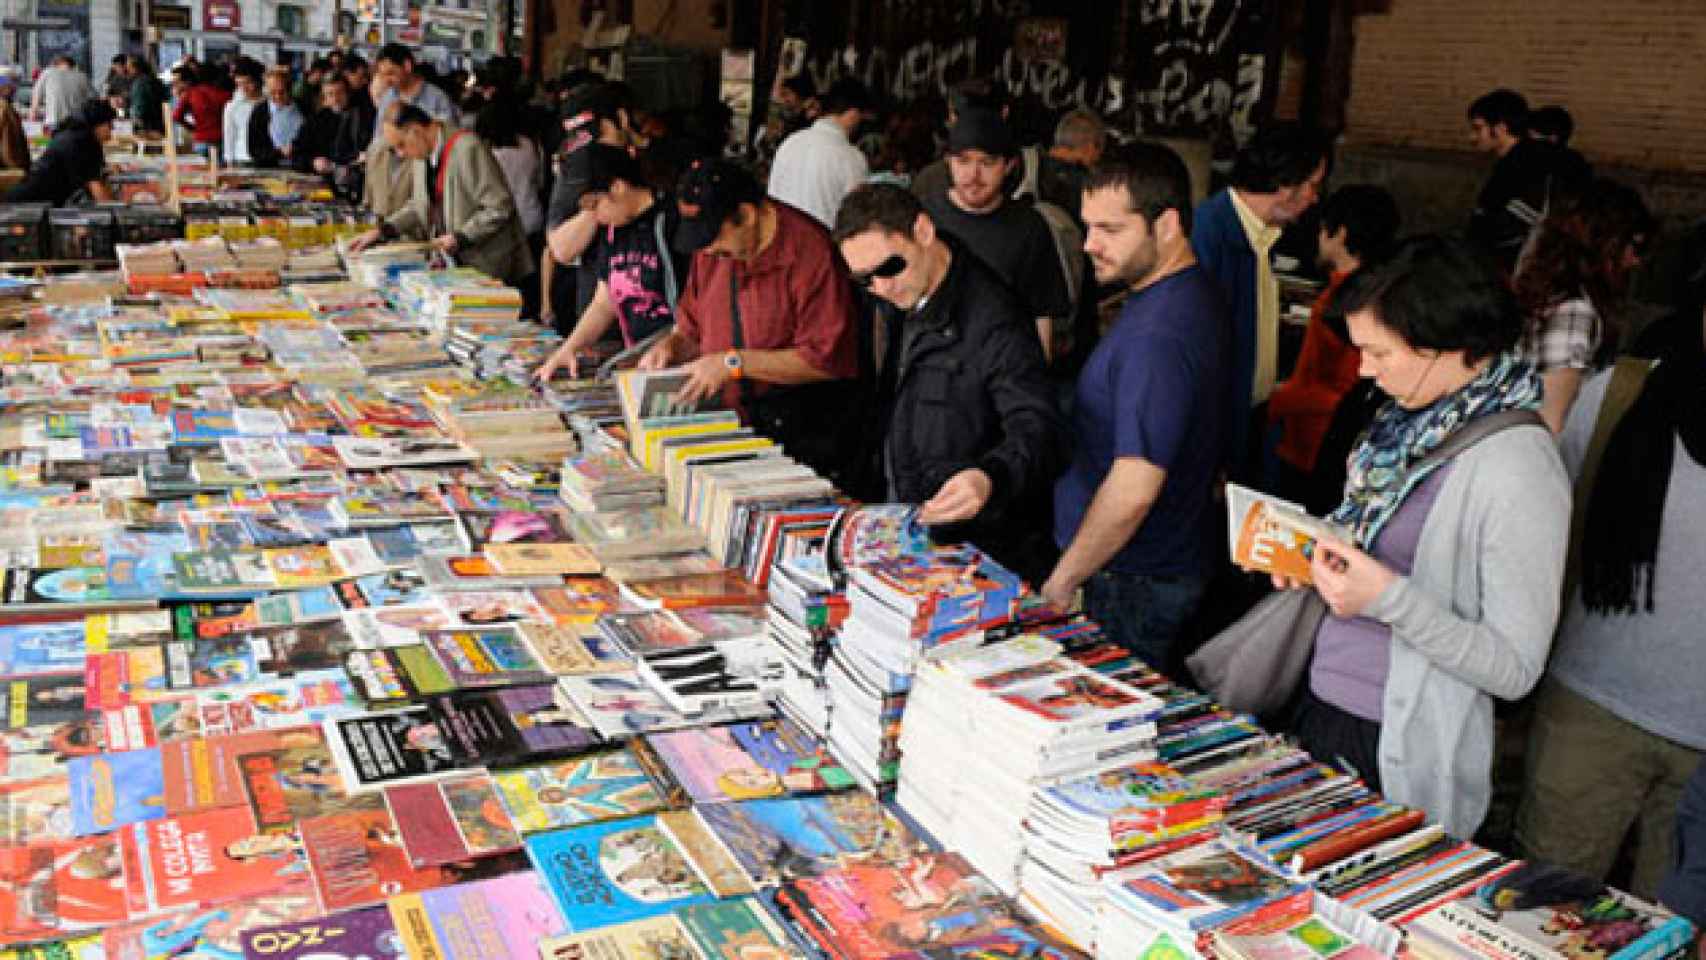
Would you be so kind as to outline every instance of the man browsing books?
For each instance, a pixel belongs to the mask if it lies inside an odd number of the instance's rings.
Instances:
[[[941,232],[913,194],[898,186],[871,184],[854,189],[841,204],[833,232],[855,282],[897,309],[889,326],[881,375],[883,435],[878,456],[888,500],[923,503],[919,519],[936,527],[933,536],[946,541],[970,540],[1035,584],[1048,573],[1056,553],[1049,539],[1049,485],[1067,458],[1066,438],[1029,311],[1000,279],[957,240]]]
[[[597,284],[593,298],[581,315],[566,342],[538,369],[537,378],[547,381],[558,368],[566,368],[572,377],[578,375],[577,355],[599,342],[614,322],[620,326],[624,347],[632,347],[673,323],[673,309],[688,268],[687,258],[679,255],[668,240],[679,217],[672,198],[647,186],[639,161],[623,149],[594,141],[569,156],[566,162],[574,175],[587,184],[579,202],[582,208],[591,212],[606,235],[594,254]]]
[[[644,355],[639,366],[650,371],[684,364],[689,377],[676,398],[688,406],[719,395],[727,406],[737,408],[758,431],[783,444],[791,455],[826,473],[835,473],[834,460],[846,457],[838,436],[848,427],[852,393],[843,390],[859,373],[852,290],[827,231],[803,212],[767,197],[751,174],[726,160],[697,161],[682,177],[676,200],[682,219],[674,240],[678,249],[695,251],[690,273],[676,308],[676,329]]]
[[[1197,264],[1190,245],[1190,181],[1183,163],[1167,148],[1140,143],[1104,159],[1088,179],[1081,206],[1086,227],[1085,251],[1100,283],[1127,283],[1131,291],[1118,317],[1089,358],[1078,381],[1074,414],[1075,458],[1055,488],[1055,534],[1064,554],[1041,590],[1046,600],[1064,607],[1082,586],[1086,610],[1114,639],[1151,664],[1163,669],[1184,622],[1193,614],[1204,588],[1213,518],[1212,491],[1223,438],[1228,314],[1218,291]]]

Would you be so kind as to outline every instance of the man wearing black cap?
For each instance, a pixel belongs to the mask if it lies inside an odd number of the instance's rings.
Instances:
[[[1009,200],[1003,183],[1015,165],[1017,149],[1007,126],[998,113],[977,108],[958,114],[948,138],[948,164],[952,182],[946,191],[921,198],[937,228],[955,236],[1017,291],[1035,320],[1045,355],[1051,350],[1055,326],[1071,318],[1072,308],[1069,289],[1049,225],[1028,202]]]
[[[566,368],[571,376],[579,376],[578,355],[600,341],[613,322],[619,322],[624,346],[628,348],[670,325],[689,264],[670,244],[679,216],[673,199],[648,187],[637,160],[621,148],[594,141],[567,157],[568,175],[586,184],[579,205],[593,216],[604,237],[590,255],[597,280],[595,293],[566,341],[536,372],[537,379],[548,380],[558,368]]]
[[[676,328],[641,359],[642,368],[657,369],[686,364],[691,376],[678,395],[687,404],[720,394],[728,406],[741,409],[756,428],[782,443],[791,454],[833,478],[848,451],[841,449],[840,434],[848,424],[847,396],[836,392],[859,374],[854,302],[846,272],[825,228],[791,206],[768,200],[753,175],[725,160],[696,161],[682,178],[677,197],[682,222],[674,237],[677,249],[697,251],[676,311]]]
[[[833,225],[836,212],[847,193],[867,179],[870,170],[866,156],[851,140],[873,105],[864,85],[850,77],[837,80],[821,98],[822,114],[813,125],[795,133],[782,143],[773,161],[769,181],[769,196],[805,211],[827,227]]]
[[[104,179],[104,144],[110,141],[116,113],[105,100],[89,99],[79,112],[59,125],[50,144],[34,164],[26,178],[5,194],[4,203],[47,203],[57,206],[64,205],[80,190],[86,189],[96,202],[109,202],[114,198]]]

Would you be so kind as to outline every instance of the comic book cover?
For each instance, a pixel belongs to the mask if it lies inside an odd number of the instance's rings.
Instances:
[[[241,935],[243,960],[382,960],[404,957],[404,947],[388,909],[382,906],[373,906],[299,921],[247,929]]]
[[[388,784],[435,779],[450,775],[455,770],[455,757],[449,742],[429,711],[422,707],[384,713],[360,715],[327,722],[324,734],[344,780],[344,788],[351,793],[374,792]]]
[[[781,796],[785,790],[779,777],[772,771],[760,765],[739,746],[728,727],[691,727],[685,729],[653,733],[646,735],[646,741],[695,803],[716,803]]]
[[[342,778],[324,741],[316,738],[311,742],[305,737],[275,748],[236,755],[235,761],[247,802],[259,833],[289,833],[300,820],[347,811],[378,808],[383,805],[382,798],[370,794],[351,796],[342,790]]]
[[[53,726],[83,719],[85,710],[86,680],[82,674],[67,676],[48,676],[0,681],[0,715],[6,728],[15,730],[26,727]]]
[[[438,599],[443,608],[450,612],[462,626],[474,628],[531,621],[549,621],[549,615],[532,595],[522,590],[497,590],[493,591],[461,591],[442,594]]]
[[[750,957],[771,957],[777,960],[804,960],[804,955],[763,905],[749,896],[680,908],[674,915],[706,960],[746,960]]]
[[[422,784],[407,784],[385,788],[384,794],[412,865],[418,867],[436,866],[519,849],[522,842],[498,796],[491,777],[483,772]]]
[[[395,822],[386,808],[342,813],[303,821],[299,826],[321,902],[328,914],[349,908],[379,904],[391,896],[525,870],[528,860],[519,854],[493,856],[457,864],[420,868],[411,867]]]
[[[310,922],[321,915],[314,889],[307,874],[297,875],[273,892],[251,898],[175,912],[162,917],[122,925],[106,930],[103,938],[104,960],[229,960],[242,955],[244,933],[257,927],[285,922]]]
[[[83,672],[86,652],[85,627],[83,618],[68,622],[21,624],[0,626],[0,678],[12,678],[51,675],[73,675]]]
[[[630,752],[625,749],[498,771],[493,774],[500,796],[516,828],[525,834],[585,823],[625,818],[656,811],[666,806],[663,794]]]
[[[869,865],[855,864],[814,877],[804,877],[784,883],[778,894],[779,903],[820,943],[836,945],[838,954],[855,957],[885,957],[907,951],[948,947],[1019,925],[997,890],[955,853],[931,853],[897,864]]]
[[[423,632],[423,639],[455,684],[464,688],[504,686],[550,680],[550,676],[540,666],[514,627],[493,628]]]
[[[455,620],[442,604],[430,603],[376,607],[346,611],[341,616],[356,648],[370,650],[418,644],[422,642],[422,631],[450,629],[455,626]]]
[[[857,781],[803,728],[792,719],[780,718],[736,723],[726,728],[735,741],[753,761],[776,777],[789,794],[802,795],[843,790],[857,786]]]
[[[565,926],[537,873],[527,872],[397,896],[387,906],[409,956],[441,958],[445,960],[537,960],[541,940],[563,934]]]
[[[301,842],[295,833],[260,834],[247,807],[229,807],[144,822],[123,828],[119,834],[124,863],[127,903],[132,917],[140,918],[204,904],[219,904],[279,893],[304,876],[306,864]]]
[[[60,772],[37,778],[0,780],[0,844],[33,843],[73,839],[86,832],[78,830],[72,807],[71,783],[67,773]]]
[[[207,734],[215,734],[284,729],[319,724],[325,721],[364,712],[349,676],[340,669],[307,670],[290,677],[198,691],[195,697],[202,727]]]
[[[679,848],[657,827],[654,815],[630,820],[589,824],[527,837],[526,848],[535,867],[544,878],[572,930],[665,914],[678,907],[713,901],[714,897]]]
[[[85,660],[86,706],[93,710],[119,709],[135,702],[144,702],[169,696],[164,648],[154,644],[90,654]]]
[[[109,832],[123,826],[166,816],[163,764],[159,748],[72,758],[68,763],[72,825],[77,836]]]
[[[540,960],[585,960],[589,958],[621,958],[625,960],[673,960],[677,958],[696,958],[700,956],[678,917],[670,913],[626,922],[613,924],[541,941],[538,950]]]
[[[927,844],[862,790],[817,796],[769,799],[694,807],[694,812],[720,838],[755,885],[768,886],[796,877],[809,876],[855,863],[898,863],[927,850]]]
[[[0,945],[42,940],[101,928],[128,920],[124,866],[118,837],[106,835],[78,839],[22,845],[0,845]]]
[[[457,763],[503,765],[585,752],[601,743],[597,733],[579,724],[578,718],[560,708],[556,701],[552,684],[541,684],[486,691],[460,691],[428,699],[428,704]]]
[[[267,752],[285,752],[296,748],[310,749],[322,744],[320,730],[310,727],[206,736],[163,743],[159,747],[162,760],[167,811],[173,815],[231,806],[247,807],[249,800],[240,760],[244,755]]]

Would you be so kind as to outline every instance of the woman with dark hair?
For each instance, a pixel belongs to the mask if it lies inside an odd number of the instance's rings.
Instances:
[[[474,124],[475,133],[488,144],[503,171],[531,249],[536,257],[543,248],[544,209],[542,201],[543,189],[543,153],[524,131],[527,118],[522,102],[512,97],[500,97],[480,109]]]
[[[1542,413],[1552,431],[1560,431],[1586,374],[1605,365],[1617,349],[1620,331],[1613,326],[1614,308],[1626,292],[1630,275],[1640,265],[1642,252],[1655,230],[1655,222],[1636,190],[1607,179],[1597,179],[1573,206],[1545,219],[1513,282],[1527,323],[1520,351],[1537,366],[1545,385]]]
[[[1315,548],[1309,573],[1329,612],[1319,627],[1296,721],[1298,739],[1317,759],[1347,765],[1395,801],[1422,809],[1455,836],[1472,837],[1488,810],[1494,738],[1492,697],[1514,700],[1526,695],[1541,675],[1557,620],[1570,513],[1570,489],[1553,440],[1536,416],[1485,418],[1540,408],[1541,378],[1514,350],[1523,326],[1515,304],[1500,279],[1463,243],[1438,237],[1418,237],[1367,263],[1344,281],[1338,300],[1365,376],[1388,398],[1351,455],[1343,501],[1327,518],[1344,539],[1322,537]],[[1453,435],[1476,424],[1486,434],[1473,443]],[[1302,583],[1276,580],[1276,586],[1298,588]],[[1432,457],[1448,441],[1457,449]]]

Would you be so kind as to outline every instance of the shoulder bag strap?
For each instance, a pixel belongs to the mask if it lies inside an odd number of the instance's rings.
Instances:
[[[738,275],[735,263],[729,262],[729,295],[730,299],[732,348],[738,351],[744,349],[744,325],[739,303]],[[744,376],[739,379],[737,389],[742,408],[750,415],[751,385],[749,379]]]
[[[1434,466],[1454,458],[1485,439],[1509,429],[1531,425],[1545,427],[1545,422],[1537,412],[1530,410],[1508,410],[1475,419],[1458,430],[1410,468],[1414,470]]]
[[[661,265],[664,276],[666,300],[670,309],[672,318],[675,316],[679,294],[679,290],[666,230],[667,212],[660,209],[654,221],[654,233]]]

